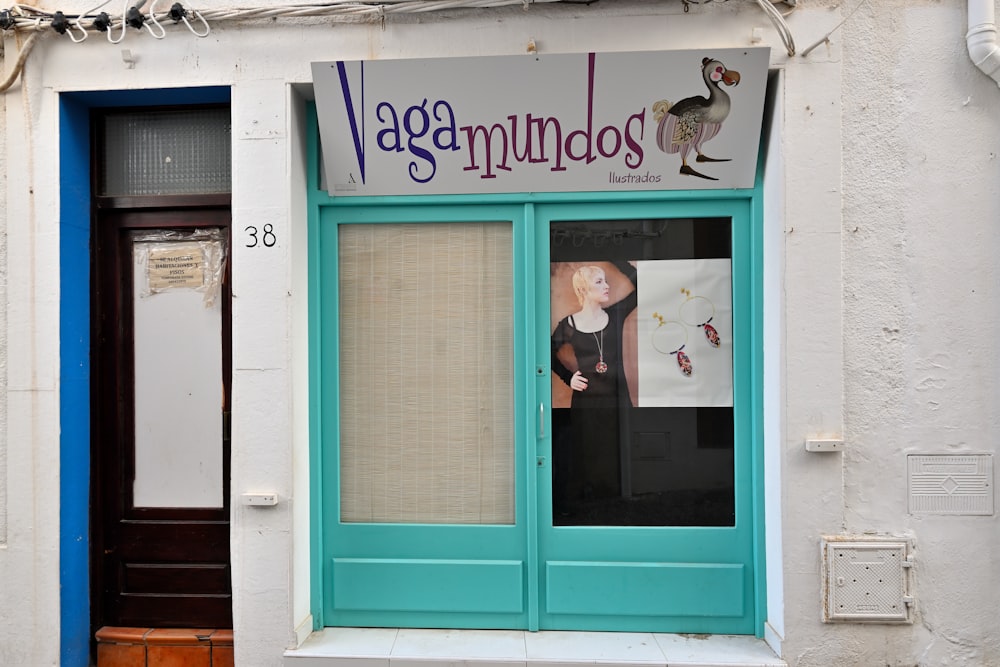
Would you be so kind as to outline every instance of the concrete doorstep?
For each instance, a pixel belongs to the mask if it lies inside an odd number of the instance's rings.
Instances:
[[[584,632],[399,629],[391,628],[327,628],[311,634],[300,647],[285,653],[286,667],[508,667],[578,667],[582,666],[663,667],[787,667],[763,641],[750,636],[591,632]]]

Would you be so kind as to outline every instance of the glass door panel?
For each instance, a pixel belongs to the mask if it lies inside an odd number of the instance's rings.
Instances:
[[[320,229],[322,407],[325,477],[339,482],[324,487],[324,621],[336,625],[525,628],[527,615],[527,577],[525,489],[525,418],[514,408],[524,395],[524,344],[514,334],[524,323],[524,305],[514,297],[524,278],[524,260],[513,251],[524,239],[523,214],[519,207],[450,207],[335,209],[325,211]]]
[[[734,524],[733,479],[731,256],[730,219],[658,219],[553,221],[550,228],[553,392],[553,522],[558,525],[657,526],[730,526]]]
[[[341,520],[345,522],[458,524],[513,524],[514,520],[513,321],[511,230],[509,223],[423,223],[342,225],[339,240],[340,308]]]
[[[134,464],[133,505],[139,508],[220,508],[224,507],[223,397],[218,388],[223,366],[223,319],[220,292],[224,253],[220,232],[200,232],[209,238],[176,240],[177,232],[143,233],[132,236],[132,287],[134,390]]]
[[[549,252],[539,255],[538,272],[549,271],[547,294],[540,294],[536,314],[547,326],[548,339],[538,341],[538,355],[549,354],[552,374],[537,385],[542,397],[551,394],[551,441],[547,443],[549,471],[540,477],[541,619],[542,628],[706,632],[752,632],[752,598],[748,422],[740,414],[748,405],[748,264],[738,251],[747,252],[746,207],[636,204],[603,207],[574,205],[539,207],[537,239]]]

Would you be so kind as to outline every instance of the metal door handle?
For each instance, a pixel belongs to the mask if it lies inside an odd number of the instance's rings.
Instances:
[[[544,407],[544,403],[539,403],[539,426],[538,439],[545,439],[545,422]]]

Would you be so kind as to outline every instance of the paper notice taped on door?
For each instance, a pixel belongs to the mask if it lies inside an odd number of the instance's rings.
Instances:
[[[149,253],[147,274],[149,291],[154,292],[174,288],[200,288],[204,286],[205,274],[205,259],[201,244],[173,244],[168,248],[151,249]]]

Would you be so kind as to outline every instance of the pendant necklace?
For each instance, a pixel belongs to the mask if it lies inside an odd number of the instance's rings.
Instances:
[[[597,344],[599,355],[599,360],[595,367],[595,372],[602,374],[608,371],[608,365],[604,362],[603,355],[603,336],[604,330],[602,329],[600,333],[600,337],[599,339],[597,333],[592,332],[593,335]]]

